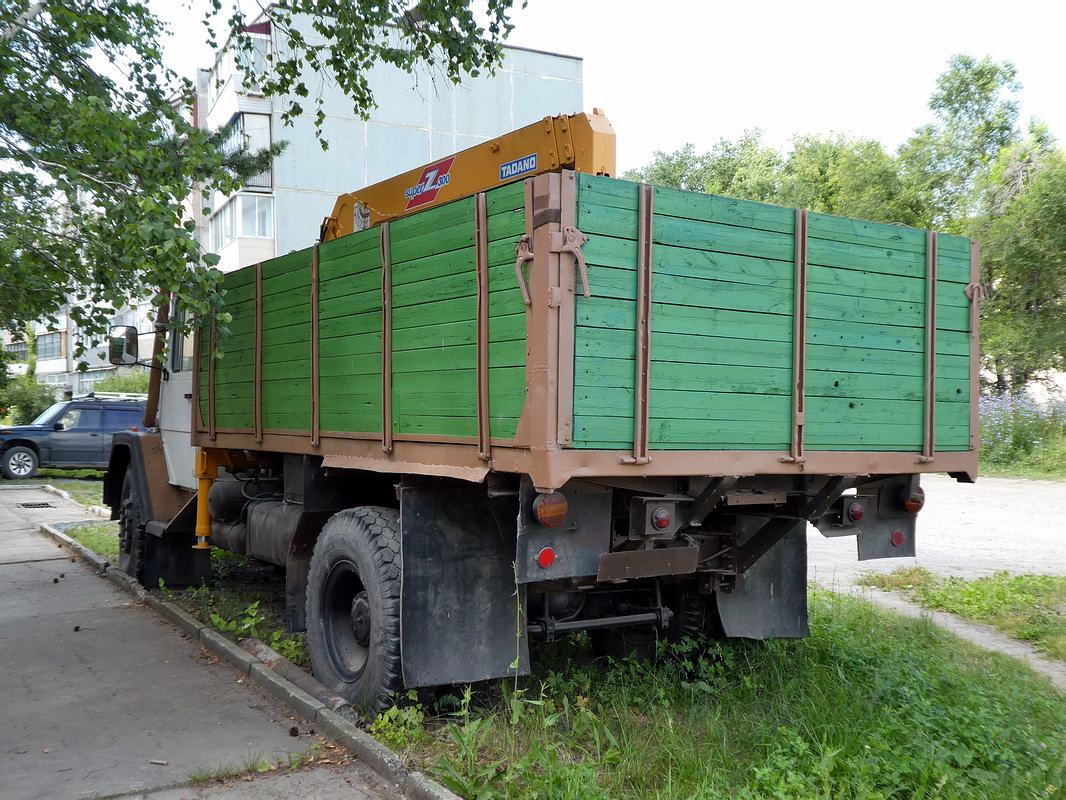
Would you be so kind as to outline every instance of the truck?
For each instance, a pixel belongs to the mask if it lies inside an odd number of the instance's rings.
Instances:
[[[211,546],[284,568],[287,626],[306,633],[314,675],[333,691],[373,714],[406,689],[471,683],[529,673],[529,640],[556,640],[580,630],[602,655],[650,657],[658,644],[688,637],[801,637],[807,635],[807,528],[856,539],[859,560],[915,555],[916,518],[925,503],[920,474],[938,471],[971,483],[978,472],[978,246],[968,238],[626,181],[615,177],[613,128],[601,111],[552,117],[338,199],[314,245],[224,275],[224,310],[197,322],[195,337],[181,339],[163,303],[144,429],[116,434],[103,491],[121,530],[120,568],[148,585],[197,583],[208,575]],[[136,335],[116,329],[110,347],[115,363],[136,362]]]

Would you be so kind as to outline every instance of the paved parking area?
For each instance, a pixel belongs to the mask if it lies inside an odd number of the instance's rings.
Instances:
[[[6,800],[45,798],[52,800],[147,795],[160,800],[206,797],[374,798],[392,796],[368,769],[354,764],[339,774],[327,767],[250,782],[175,788],[197,773],[202,775],[261,759],[287,761],[289,754],[306,752],[319,741],[306,721],[297,718],[149,610],[82,565],[31,526],[36,521],[71,521],[88,517],[83,507],[40,490],[4,489],[0,491],[0,673],[5,678],[0,685],[0,758],[3,762],[0,795]],[[49,508],[25,508],[21,503],[49,503]]]

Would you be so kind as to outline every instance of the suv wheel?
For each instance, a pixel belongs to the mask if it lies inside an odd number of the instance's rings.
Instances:
[[[30,448],[22,446],[16,446],[7,450],[3,455],[0,467],[5,478],[12,479],[22,479],[31,478],[37,473],[39,462],[36,453]]]

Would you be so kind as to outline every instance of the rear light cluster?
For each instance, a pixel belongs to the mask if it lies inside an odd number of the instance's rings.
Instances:
[[[651,519],[652,526],[658,530],[664,530],[670,527],[672,520],[671,514],[668,509],[661,507],[656,509],[652,514]]]

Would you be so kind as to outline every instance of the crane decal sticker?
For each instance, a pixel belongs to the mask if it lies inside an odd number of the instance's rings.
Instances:
[[[450,183],[450,172],[454,156],[424,167],[417,184],[405,190],[405,195],[408,199],[406,210],[410,210],[433,202],[436,198],[439,190]]]

